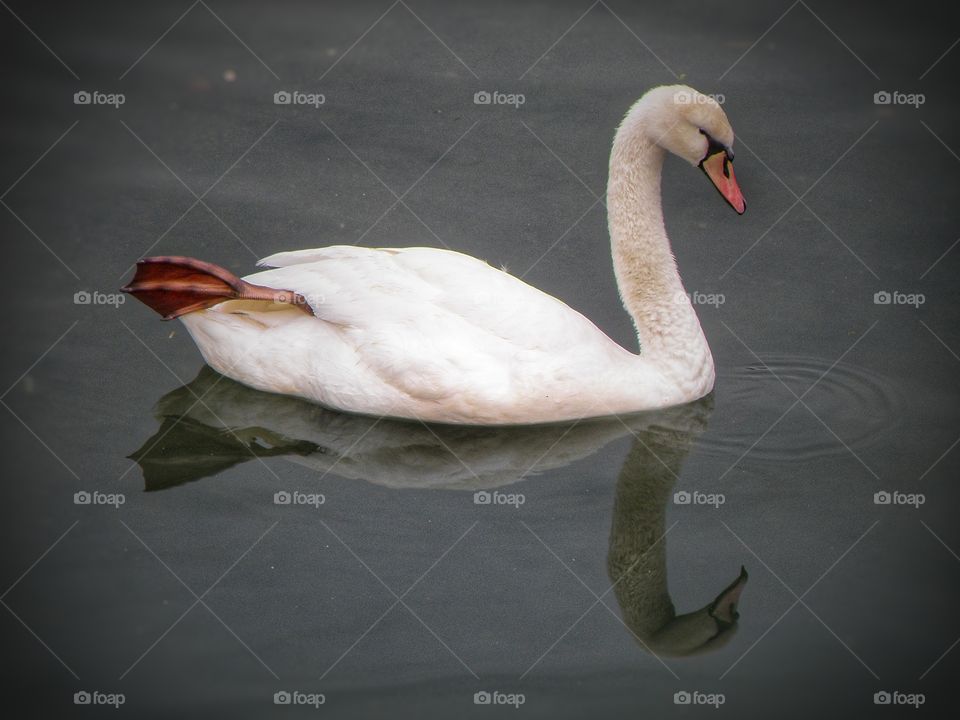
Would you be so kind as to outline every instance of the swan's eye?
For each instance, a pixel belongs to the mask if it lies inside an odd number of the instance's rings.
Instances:
[[[725,153],[726,161],[732,162],[734,158],[734,151],[715,139],[706,131],[701,128],[699,132],[706,137],[708,144],[707,151],[703,159],[704,160],[713,155],[721,152]]]

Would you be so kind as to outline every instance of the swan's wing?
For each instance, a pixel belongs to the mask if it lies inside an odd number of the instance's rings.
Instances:
[[[476,327],[522,347],[537,348],[561,347],[577,342],[607,342],[616,347],[591,321],[559,300],[480,260],[458,252],[433,248],[362,248],[350,246],[333,246],[324,248],[278,253],[261,260],[257,265],[277,268],[246,278],[273,287],[288,279],[290,287],[317,301],[316,314],[323,319],[340,324],[366,326],[371,323],[404,320],[414,323],[426,322],[432,313],[451,314]]]
[[[258,267],[278,268],[339,259],[351,261],[358,261],[374,257],[377,253],[394,251],[352,246],[328,246],[328,247],[279,252],[261,259],[257,263]]]
[[[245,278],[260,285],[293,290],[303,295],[319,319],[334,326],[356,357],[356,362],[393,387],[413,397],[434,401],[457,394],[485,393],[486,402],[501,394],[505,403],[525,393],[555,387],[570,393],[580,379],[600,372],[629,355],[587,319],[562,302],[477,259],[451,251],[428,248],[378,249],[342,246],[273,255],[261,262],[276,267]]]

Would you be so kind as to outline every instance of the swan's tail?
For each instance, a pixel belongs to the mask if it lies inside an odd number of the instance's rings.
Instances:
[[[208,308],[228,300],[253,300],[297,306],[309,314],[314,314],[303,296],[293,291],[276,289],[248,283],[222,267],[188,257],[174,256],[144,258],[139,261],[133,280],[121,290],[132,295],[158,313],[167,321],[191,312]]]

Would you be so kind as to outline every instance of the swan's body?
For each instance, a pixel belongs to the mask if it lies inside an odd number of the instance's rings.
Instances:
[[[675,87],[651,90],[631,110],[618,131],[611,156],[608,207],[614,266],[625,306],[634,319],[643,353],[638,355],[619,346],[576,310],[486,263],[459,253],[429,248],[375,249],[341,246],[275,254],[259,264],[274,268],[243,278],[259,292],[220,293],[219,298],[242,297],[197,310],[190,304],[181,318],[209,364],[218,371],[253,388],[302,397],[339,410],[436,422],[476,424],[520,424],[550,422],[662,408],[695,400],[712,391],[714,364],[696,315],[684,292],[664,229],[660,203],[660,174],[666,148],[700,165],[718,157],[710,152],[718,143],[729,156],[733,134],[719,105],[687,88]],[[308,314],[291,305],[264,300],[295,293]],[[134,280],[131,292],[165,292],[158,284]],[[676,102],[678,92],[690,92],[703,99],[696,104]],[[715,169],[704,167],[717,186],[736,182],[715,178]]]
[[[268,287],[293,289],[304,296],[318,315],[314,318],[292,309],[275,312],[238,312],[238,300],[182,317],[207,362],[219,371],[258,389],[306,397],[329,407],[368,414],[406,417],[441,422],[500,424],[543,422],[619,413],[677,404],[707,393],[713,385],[712,363],[704,362],[695,377],[674,379],[647,360],[617,345],[581,314],[554,298],[481,261],[459,253],[428,248],[386,250],[349,247],[333,247],[275,255],[263,263],[282,266],[244,279]],[[703,338],[693,350],[710,359]]]

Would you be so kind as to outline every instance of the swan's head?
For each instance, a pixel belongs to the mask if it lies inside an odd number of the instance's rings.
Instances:
[[[701,168],[717,189],[738,214],[744,214],[746,204],[733,172],[733,151],[734,133],[723,110],[715,100],[685,85],[653,87],[636,103],[627,115],[624,125],[645,136],[651,142]]]
[[[740,596],[748,578],[746,570],[742,567],[739,577],[721,592],[711,603],[697,611],[677,616],[663,627],[649,641],[649,648],[661,656],[681,657],[700,654],[720,648],[730,641],[737,631],[739,615],[737,608]]]

